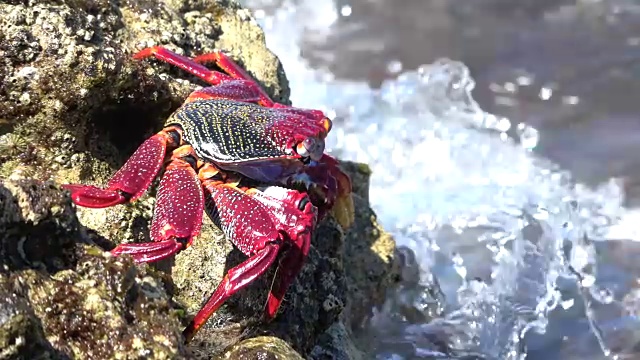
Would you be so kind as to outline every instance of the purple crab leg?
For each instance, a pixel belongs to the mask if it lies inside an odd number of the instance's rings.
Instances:
[[[146,243],[122,244],[110,252],[115,255],[128,254],[132,256],[136,262],[148,262],[160,260],[171,256],[190,245],[194,238],[200,231],[204,206],[204,196],[200,181],[193,167],[184,158],[193,154],[193,150],[190,146],[186,145],[175,150],[162,178],[158,190],[155,209],[150,230],[150,236],[153,242]]]
[[[134,55],[134,59],[139,60],[152,57],[178,67],[216,87],[213,88],[204,88],[193,93],[186,101],[192,101],[198,99],[222,98],[246,102],[255,102],[265,107],[281,109],[287,113],[304,116],[310,119],[317,120],[327,119],[324,113],[318,110],[296,108],[274,102],[269,96],[247,72],[229,57],[220,51],[216,51],[198,56],[192,59],[178,54],[160,46],[144,48]],[[202,63],[210,63],[214,63],[227,74],[209,69]],[[328,132],[331,125],[329,121]]]
[[[218,66],[230,75],[217,71],[211,70],[193,59],[178,54],[160,46],[144,48],[132,57],[138,60],[153,56],[159,60],[164,61],[180,68],[200,78],[213,86],[220,85],[226,82],[233,82],[237,83],[237,88],[241,90],[240,97],[242,98],[245,92],[250,92],[258,95],[258,103],[266,107],[274,107],[274,102],[254,80],[240,67],[227,56],[218,51],[198,57],[201,61],[214,61]]]
[[[265,308],[266,318],[273,318],[276,314],[285,292],[301,268],[309,248],[311,230],[315,224],[316,211],[305,195],[293,190],[271,187],[264,192],[249,188],[239,188],[233,185],[214,180],[204,180],[202,184],[211,197],[214,204],[208,211],[219,224],[226,236],[244,253],[250,257],[246,261],[230,270],[204,305],[184,331],[185,340],[189,342],[211,316],[229,297],[264,273],[275,260],[280,249],[285,241],[291,242],[293,251],[286,255],[278,268],[276,277]]]
[[[169,129],[164,129],[144,142],[118,171],[112,176],[105,189],[99,188],[91,185],[73,184],[67,184],[62,186],[71,192],[72,201],[78,205],[91,208],[103,208],[134,201],[140,197],[147,189],[160,170],[168,147],[174,148],[178,145],[173,143],[173,139],[168,133]]]

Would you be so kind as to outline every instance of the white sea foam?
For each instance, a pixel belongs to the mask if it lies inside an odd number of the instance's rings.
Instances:
[[[519,336],[530,328],[545,330],[548,312],[560,302],[556,288],[558,277],[569,276],[568,265],[589,276],[588,265],[593,265],[593,249],[583,239],[605,240],[613,226],[614,236],[640,238],[617,220],[622,216],[632,222],[637,216],[622,210],[623,192],[614,179],[595,190],[573,183],[569,174],[533,154],[539,135],[535,129],[512,119],[503,118],[484,112],[469,94],[475,83],[464,63],[445,59],[403,73],[395,80],[385,82],[378,91],[363,83],[340,80],[325,70],[311,68],[300,55],[300,43],[306,35],[317,41],[330,33],[332,23],[346,12],[328,0],[301,0],[276,4],[256,0],[244,2],[254,10],[267,35],[268,46],[280,57],[290,82],[293,103],[297,106],[322,109],[336,119],[328,144],[329,150],[341,158],[368,163],[373,170],[370,193],[372,205],[386,228],[392,232],[400,244],[415,251],[426,284],[432,275],[437,276],[452,310],[443,320],[442,326],[461,325],[461,329],[453,332],[451,343],[461,352],[479,353],[489,358],[517,360]],[[416,338],[421,325],[412,324],[400,330],[398,342],[415,341],[411,351],[425,352]],[[387,351],[378,358],[396,358],[402,354]],[[484,286],[464,280],[483,276]],[[516,127],[517,139],[508,138],[506,131]],[[562,252],[569,243],[573,251]],[[417,309],[426,306],[416,302]]]

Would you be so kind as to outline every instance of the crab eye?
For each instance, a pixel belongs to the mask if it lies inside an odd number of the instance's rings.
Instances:
[[[324,151],[324,141],[319,139],[310,137],[299,143],[296,147],[296,152],[302,157],[310,157],[312,160],[317,161],[321,158]]]
[[[307,139],[302,142],[298,143],[298,144],[296,147],[296,151],[300,156],[305,158],[309,156],[310,154],[309,150],[305,144],[306,143],[308,139]]]

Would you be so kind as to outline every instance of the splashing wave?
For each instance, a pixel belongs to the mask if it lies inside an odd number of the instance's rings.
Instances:
[[[484,112],[470,95],[475,83],[463,63],[444,59],[401,74],[397,79],[385,82],[380,89],[371,89],[366,84],[336,79],[323,69],[312,69],[300,55],[300,44],[313,33],[314,42],[329,34],[333,21],[350,11],[337,9],[330,0],[273,2],[255,0],[245,2],[254,12],[266,32],[268,45],[281,59],[290,81],[293,103],[297,106],[322,109],[336,119],[328,148],[342,158],[369,163],[373,171],[370,190],[371,202],[384,226],[393,233],[399,244],[411,249],[420,272],[417,283],[421,285],[422,292],[396,293],[419,313],[433,305],[433,281],[437,278],[446,303],[438,320],[415,322],[402,315],[397,306],[385,306],[370,323],[376,339],[385,338],[375,346],[378,359],[433,358],[439,354],[472,355],[489,359],[519,359],[524,357],[522,339],[527,331],[545,332],[549,313],[564,301],[557,287],[560,278],[576,279],[576,271],[584,279],[593,276],[593,246],[584,239],[605,239],[610,228],[621,215],[622,190],[614,179],[595,190],[574,183],[569,174],[548,161],[535,156],[533,151],[538,141],[538,132],[532,127]],[[432,339],[434,332],[446,337],[446,351],[439,353]]]

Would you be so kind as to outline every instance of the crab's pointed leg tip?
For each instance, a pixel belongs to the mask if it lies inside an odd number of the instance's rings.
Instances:
[[[83,189],[88,187],[89,186],[78,184],[62,184],[61,187],[66,190],[70,191],[71,193],[75,193],[82,190]]]
[[[182,334],[184,338],[185,343],[190,343],[193,339],[197,331],[193,322],[192,320],[187,327],[184,330]]]
[[[103,208],[121,204],[127,201],[127,200],[120,192],[112,190],[98,188],[94,186],[75,184],[66,184],[61,187],[71,192],[71,200],[76,204],[84,207],[95,208]]]

